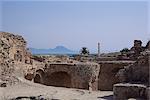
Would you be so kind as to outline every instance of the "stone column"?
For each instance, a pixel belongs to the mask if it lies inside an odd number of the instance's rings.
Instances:
[[[98,43],[98,57],[100,57],[100,43]]]

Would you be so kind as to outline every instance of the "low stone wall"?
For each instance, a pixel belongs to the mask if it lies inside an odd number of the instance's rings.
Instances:
[[[114,100],[126,100],[130,98],[143,98],[147,96],[145,96],[146,92],[146,86],[138,84],[131,84],[127,83],[125,84],[121,83],[119,84],[115,84],[113,89],[114,95]]]
[[[117,60],[117,57],[99,57],[95,60],[100,61],[113,61]]]
[[[101,90],[113,90],[113,85],[119,82],[119,78],[115,76],[120,69],[124,68],[124,66],[126,66],[130,64],[134,63],[134,61],[101,61],[99,62],[100,68],[100,69],[98,81],[98,89]]]

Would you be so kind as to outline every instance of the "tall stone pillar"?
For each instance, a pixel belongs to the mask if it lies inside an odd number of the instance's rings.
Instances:
[[[98,57],[100,57],[100,43],[98,43]]]

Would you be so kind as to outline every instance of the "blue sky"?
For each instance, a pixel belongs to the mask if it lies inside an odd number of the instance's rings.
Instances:
[[[96,51],[97,47],[97,43],[100,42],[101,44],[101,50],[104,52],[117,51],[125,47],[132,47],[134,39],[141,39],[145,44],[150,38],[150,33],[148,30],[148,8],[149,6],[147,2],[135,1],[128,1],[124,2],[116,1],[81,1],[77,1],[11,1],[4,1],[0,3],[1,8],[0,15],[1,22],[0,27],[1,31],[5,31],[10,32],[24,36],[28,43],[28,47],[41,48],[53,48],[58,45],[62,45],[73,50],[78,50],[83,46],[87,47],[92,51]]]

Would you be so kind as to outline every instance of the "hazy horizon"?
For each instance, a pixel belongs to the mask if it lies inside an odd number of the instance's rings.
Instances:
[[[142,40],[144,46],[150,38],[149,25],[149,7],[148,2],[144,1],[105,1],[107,2],[101,1],[10,1],[8,0],[0,2],[0,31],[4,31],[13,33],[21,35],[27,40],[28,47],[46,49],[50,48],[54,48],[57,46],[61,45],[75,51],[79,51],[82,47],[86,47],[92,52],[97,52],[97,43],[100,42],[101,46],[101,52],[119,51],[121,49],[126,47],[129,48],[133,45],[133,41],[136,39]]]

